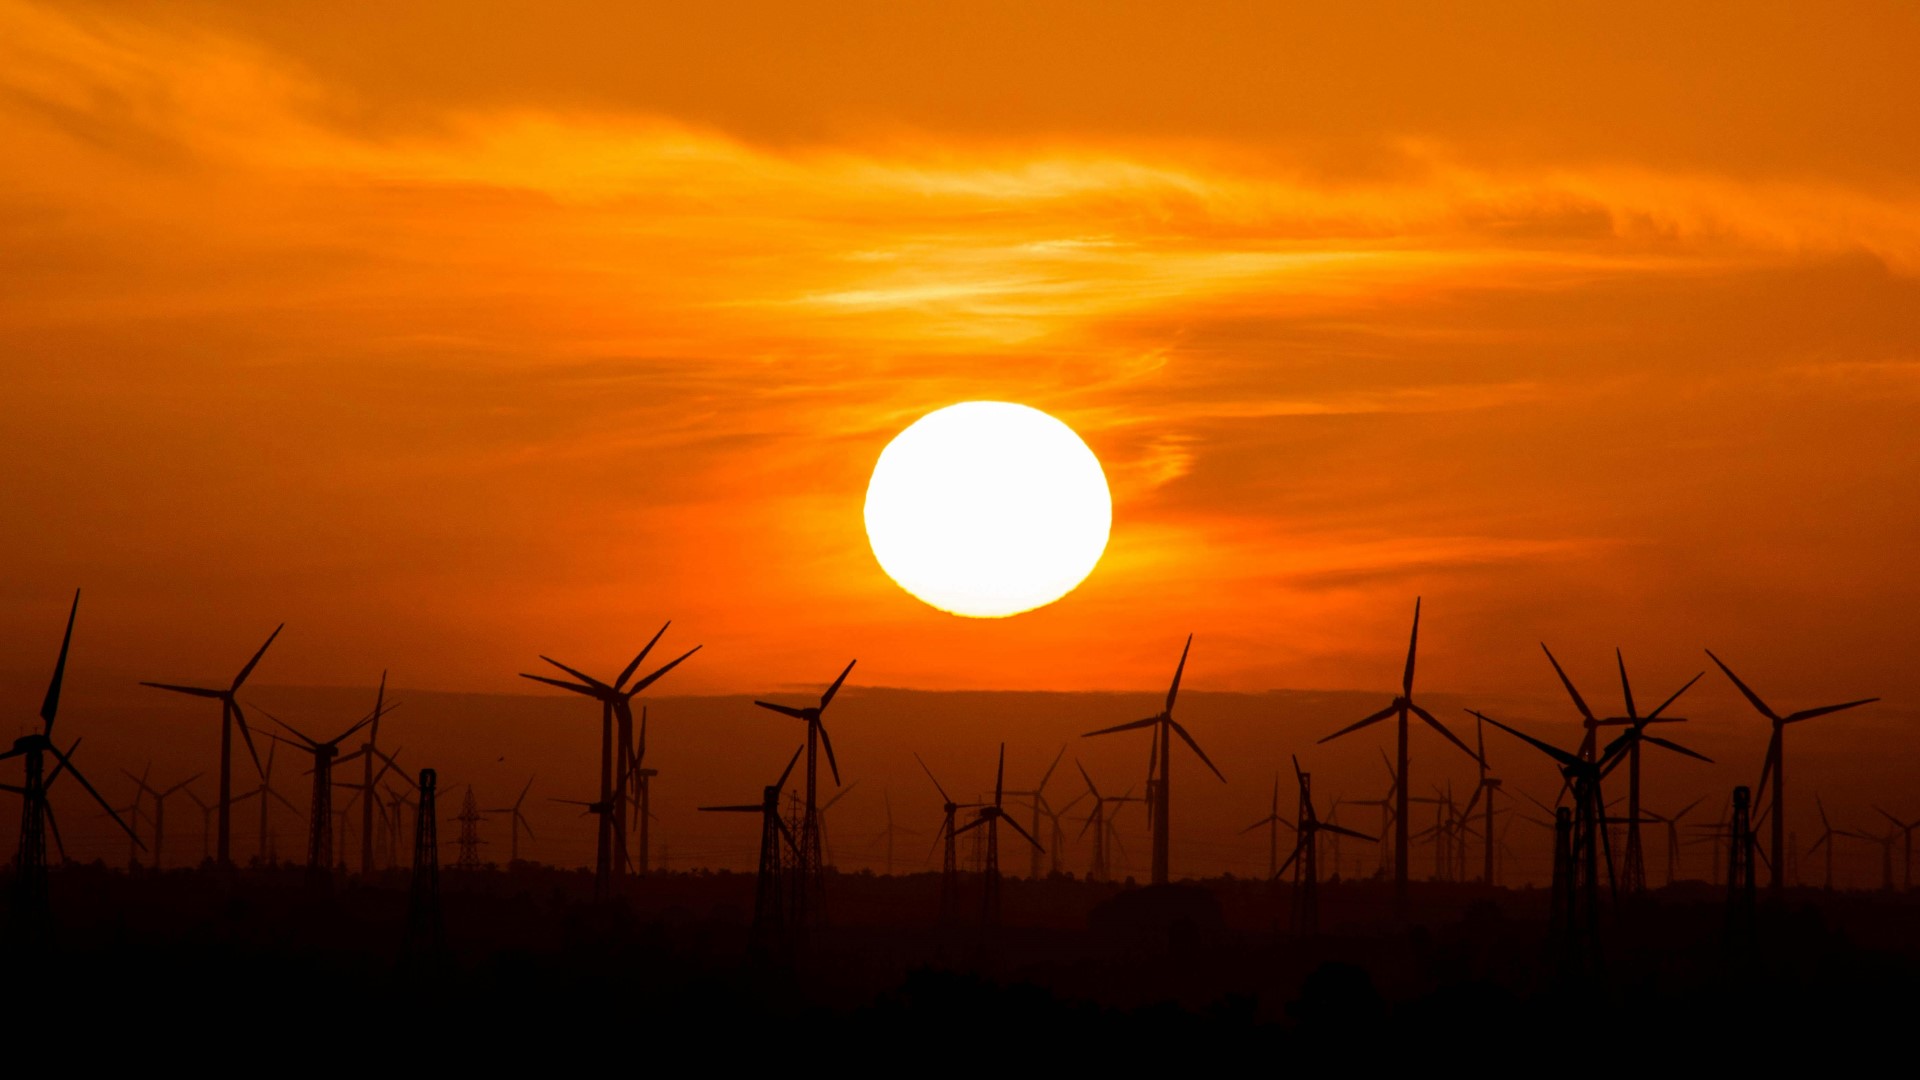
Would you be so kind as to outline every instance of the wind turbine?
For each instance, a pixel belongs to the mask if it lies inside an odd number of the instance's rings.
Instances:
[[[1585,930],[1589,943],[1598,933],[1598,885],[1601,846],[1607,843],[1600,781],[1621,759],[1622,748],[1613,745],[1597,760],[1589,760],[1576,752],[1565,751],[1476,711],[1468,710],[1471,714],[1524,741],[1555,761],[1563,778],[1574,794],[1575,804],[1570,823],[1569,845],[1564,852],[1571,875],[1565,883],[1567,904],[1584,908]],[[1563,925],[1571,932],[1576,926],[1573,912],[1568,912]],[[1610,876],[1612,866],[1610,852],[1606,864]]]
[[[361,875],[370,877],[374,871],[374,814],[378,800],[375,794],[375,761],[381,759],[378,749],[380,718],[392,709],[384,707],[384,691],[388,673],[383,669],[377,693],[373,721],[369,727],[367,741],[352,753],[339,758],[334,765],[346,764],[356,758],[361,759],[363,764],[362,782],[358,785],[341,785],[354,787],[366,797],[362,803],[361,840]],[[390,762],[381,771],[391,767]]]
[[[914,756],[940,795],[943,802],[944,817],[934,842],[936,846],[943,846],[944,853],[942,869],[940,915],[943,924],[950,922],[956,915],[958,888],[958,874],[956,844],[956,812],[960,809],[980,805],[976,803],[958,803],[947,793],[922,758],[915,752]]]
[[[522,791],[510,807],[488,809],[485,813],[510,815],[510,864],[519,862],[518,847],[518,839],[523,828],[531,838],[534,832],[521,810],[535,777],[530,776]]]
[[[1912,888],[1912,835],[1915,828],[1920,826],[1920,818],[1910,822],[1903,822],[1875,804],[1873,808],[1889,821],[1901,834],[1904,843],[1903,864],[1903,888],[1909,892]]]
[[[998,925],[1000,914],[1000,895],[1001,877],[998,854],[998,827],[1003,821],[1035,848],[1041,848],[1040,843],[1015,820],[1007,815],[1003,810],[1004,748],[1004,742],[1000,746],[993,803],[980,808],[974,821],[957,829],[958,833],[963,833],[985,826],[985,861],[983,877],[982,923],[988,926]]]
[[[1808,856],[1825,846],[1825,870],[1824,891],[1831,893],[1834,887],[1834,838],[1841,836],[1864,840],[1873,840],[1874,838],[1855,831],[1834,828],[1829,820],[1820,797],[1816,794],[1816,804],[1823,830],[1821,834],[1808,849]]]
[[[1295,882],[1295,931],[1301,934],[1313,934],[1318,932],[1317,870],[1317,843],[1319,833],[1326,832],[1373,842],[1376,838],[1318,819],[1311,797],[1311,775],[1301,770],[1296,756],[1292,760],[1299,787],[1295,848],[1272,876],[1276,878],[1290,866],[1296,867]]]
[[[639,849],[636,869],[639,875],[644,876],[651,872],[651,827],[654,817],[650,808],[651,780],[658,775],[658,770],[645,765],[647,744],[648,710],[642,707],[637,745],[630,762],[630,774],[634,779],[631,794],[631,810],[633,817],[633,829],[639,836]]]
[[[76,590],[66,629],[48,689],[39,712],[40,730],[17,738],[0,759],[22,758],[23,774],[22,784],[0,784],[0,789],[20,795],[23,800],[19,845],[15,861],[15,912],[32,933],[43,930],[48,913],[45,831],[50,824],[59,842],[57,821],[47,791],[63,772],[69,772],[138,846],[138,837],[73,764],[70,756],[78,746],[78,741],[65,753],[50,739],[58,711],[80,593]],[[54,757],[56,765],[50,776],[43,770],[46,756]]]
[[[232,798],[231,804],[236,805],[250,798],[260,797],[258,820],[258,858],[262,867],[268,863],[269,857],[270,818],[268,797],[275,799],[297,814],[301,811],[270,783],[277,752],[278,740],[273,740],[269,749],[269,756],[260,774],[261,783],[255,788]]]
[[[1785,828],[1784,771],[1784,732],[1787,725],[1879,701],[1877,697],[1797,711],[1783,717],[1772,709],[1713,653],[1707,649],[1708,655],[1758,711],[1772,723],[1772,731],[1759,785],[1754,794],[1756,800],[1765,792],[1768,782],[1772,783],[1769,890],[1777,900],[1784,887],[1784,865],[1787,855]]]
[[[780,814],[779,802],[783,788],[805,747],[796,749],[776,783],[763,788],[762,799],[758,804],[698,807],[701,812],[757,813],[761,818],[761,835],[753,926],[756,938],[762,942],[787,924],[789,912],[784,893],[787,875],[781,854],[782,844],[798,858],[799,850],[792,833]]]
[[[263,709],[263,714],[299,739],[299,744],[268,732],[270,738],[293,745],[310,753],[314,760],[307,863],[309,872],[317,877],[330,873],[333,863],[331,792],[332,787],[331,768],[338,753],[339,743],[375,720],[379,714],[371,713],[331,740],[316,741]]]
[[[1032,836],[1040,833],[1042,813],[1052,816],[1051,806],[1046,801],[1044,791],[1066,749],[1064,743],[1034,789],[1022,791],[1007,791],[1006,795],[1017,798],[1027,798],[1030,803]],[[1030,849],[1029,880],[1038,880],[1041,876],[1041,861],[1043,853],[1039,848]],[[1059,856],[1056,843],[1055,857]]]
[[[1585,735],[1580,756],[1591,761],[1595,757],[1598,728],[1620,726],[1628,729],[1608,744],[1606,753],[1625,748],[1629,773],[1628,811],[1624,822],[1627,830],[1623,875],[1628,893],[1639,893],[1645,890],[1645,872],[1641,828],[1644,817],[1641,811],[1641,746],[1646,743],[1709,763],[1713,760],[1674,741],[1647,733],[1647,726],[1653,723],[1683,723],[1685,718],[1663,716],[1665,711],[1703,676],[1704,672],[1696,675],[1644,717],[1638,714],[1621,650],[1615,649],[1626,712],[1624,717],[1596,718],[1550,650],[1542,642],[1542,647],[1582,717]]]
[[[1408,805],[1411,797],[1408,772],[1409,756],[1409,714],[1416,715],[1465,753],[1473,757],[1473,751],[1413,699],[1413,691],[1421,601],[1417,599],[1401,691],[1385,708],[1320,740],[1325,743],[1391,717],[1397,717],[1397,767],[1391,768],[1395,778],[1394,902],[1396,914],[1404,916],[1407,906],[1409,848],[1409,828]]]
[[[1681,820],[1705,799],[1703,795],[1672,815],[1662,815],[1654,811],[1648,811],[1649,815],[1665,825],[1667,834],[1667,873],[1666,884],[1671,887],[1676,881],[1679,854],[1682,846],[1682,841],[1679,829]]]
[[[261,765],[244,714],[237,700],[237,692],[284,627],[284,622],[273,631],[228,687],[221,689],[142,681],[141,685],[196,697],[218,700],[222,708],[217,826],[216,861],[220,867],[230,867],[230,819],[232,800],[231,746],[233,729],[237,725],[258,773]]]
[[[888,876],[893,875],[894,855],[894,840],[896,832],[911,835],[918,835],[917,830],[896,825],[891,810],[890,793],[883,788],[883,805],[885,816],[885,828],[874,838],[884,843],[884,873]]]
[[[1476,715],[1476,745],[1479,773],[1478,783],[1460,817],[1463,823],[1468,819],[1476,805],[1481,805],[1483,815],[1484,862],[1482,883],[1491,888],[1495,883],[1495,869],[1496,849],[1501,842],[1493,832],[1494,798],[1502,792],[1502,780],[1489,775],[1490,767],[1487,761],[1484,740],[1484,721]]]
[[[626,805],[628,770],[625,765],[632,753],[632,698],[701,649],[699,645],[629,686],[625,685],[672,623],[666,623],[610,685],[542,654],[541,659],[578,680],[571,682],[523,672],[521,677],[595,699],[602,707],[599,802],[612,808]],[[624,870],[626,855],[624,818],[612,809],[599,815],[595,884],[597,894],[603,899],[610,895]],[[615,743],[615,726],[619,729],[617,750]]]
[[[823,855],[823,866],[837,866],[831,847],[831,834],[827,815],[835,805],[855,789],[859,780],[843,788],[818,809],[817,816],[817,823],[821,840],[821,848]]]
[[[122,770],[124,775],[135,782],[144,793],[152,799],[154,808],[150,816],[153,828],[154,842],[151,848],[152,867],[157,871],[163,868],[162,852],[164,837],[164,811],[166,799],[185,788],[204,774],[199,773],[163,791],[150,787],[143,776],[136,776],[127,770]]]
[[[1224,784],[1224,777],[1185,728],[1173,718],[1173,709],[1192,642],[1190,633],[1168,691],[1163,710],[1155,716],[1090,732],[1084,738],[1140,728],[1153,728],[1152,762],[1157,763],[1158,775],[1150,780],[1152,802],[1150,815],[1153,831],[1151,883],[1166,884],[1169,879],[1169,851],[1171,736],[1176,733]]]
[[[1269,814],[1240,831],[1243,835],[1265,826],[1269,831],[1269,853],[1267,875],[1269,880],[1277,878],[1280,869],[1279,848],[1279,830],[1283,826],[1294,830],[1294,825],[1279,813],[1279,774],[1275,773]]]
[[[1110,843],[1113,837],[1112,816],[1106,808],[1109,803],[1121,806],[1128,802],[1143,802],[1143,798],[1131,796],[1131,786],[1120,796],[1104,796],[1097,788],[1080,762],[1076,760],[1076,767],[1080,772],[1094,801],[1093,807],[1079,835],[1084,836],[1090,828],[1095,836],[1089,878],[1097,883],[1111,880],[1111,858]]]
[[[817,706],[797,708],[756,699],[755,705],[805,722],[807,726],[805,784],[805,803],[797,845],[798,855],[797,872],[802,889],[791,899],[797,919],[804,920],[812,906],[810,893],[820,888],[824,882],[817,799],[817,754],[823,747],[836,787],[840,781],[832,745],[822,721],[822,715],[856,664],[856,660],[850,662],[822,695]]]

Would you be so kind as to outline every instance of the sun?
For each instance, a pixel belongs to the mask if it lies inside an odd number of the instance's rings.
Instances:
[[[884,571],[905,590],[931,606],[963,617],[1007,617],[1052,603],[1077,587],[1095,568],[1108,543],[1113,507],[1099,459],[1070,427],[1044,412],[1015,403],[973,400],[929,412],[893,438],[876,462],[865,501],[865,524],[873,552]]]

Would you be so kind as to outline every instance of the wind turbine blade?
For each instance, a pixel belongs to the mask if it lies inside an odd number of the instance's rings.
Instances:
[[[1408,708],[1465,753],[1476,761],[1480,760],[1469,747],[1420,705],[1408,701]]]
[[[572,692],[588,696],[598,696],[590,686],[580,685],[539,675],[524,673],[520,673],[520,677]]]
[[[1145,727],[1155,724],[1159,721],[1159,716],[1122,724],[1085,733],[1082,737],[1090,737]]]
[[[1095,796],[1096,800],[1101,799],[1100,793],[1081,763],[1076,759],[1075,766],[1082,776],[1086,784],[1089,791]]]
[[[775,786],[776,790],[782,790],[800,756],[806,748],[803,743],[793,754]]]
[[[1398,710],[1398,704],[1393,704],[1357,722],[1318,740],[1317,744],[1323,744],[1344,735],[1371,725],[1394,715]]]
[[[1648,735],[1644,737],[1645,741],[1708,763],[1712,763],[1713,759],[1667,739]]]
[[[944,790],[932,773],[930,769],[916,751],[914,755],[922,768],[941,796],[944,803],[953,801]]]
[[[823,694],[820,701],[820,708],[824,710],[830,703],[857,663],[857,659],[851,661]]]
[[[54,745],[47,748],[65,767],[66,771],[72,774],[75,779],[92,798],[101,806],[138,846],[144,849],[145,845],[139,841],[133,830],[120,818],[118,814],[97,791],[85,777],[83,773]]]
[[[576,669],[545,655],[541,654],[539,658],[545,662],[567,673],[592,689],[605,692],[613,689],[604,683]]]
[[[1283,875],[1292,866],[1306,844],[1311,843],[1311,832],[1303,832],[1298,834],[1298,838],[1292,851],[1276,870],[1273,876],[1274,881]]]
[[[1193,639],[1191,632],[1188,637],[1166,698],[1165,710],[1170,714],[1173,709]]]
[[[1225,779],[1218,769],[1198,744],[1181,724],[1169,717],[1168,722],[1175,732],[1200,758],[1216,776],[1224,783]]]
[[[323,745],[292,726],[281,720],[263,708],[261,713],[267,716],[273,722],[284,728],[305,742],[309,748],[318,749]]]
[[[1377,837],[1364,834],[1357,831],[1329,823],[1322,822],[1316,825],[1316,830],[1331,832],[1369,842],[1377,842]]]
[[[1881,699],[1876,697],[1852,701],[1840,704],[1799,711],[1784,718],[1783,723],[1792,723],[1876,702]]]
[[[1829,821],[1820,796],[1816,794],[1816,803],[1823,826],[1827,831],[1831,832],[1832,828]]]
[[[650,686],[693,655],[700,651],[703,646],[696,646],[650,674],[639,680],[624,693],[630,699]]]
[[[538,776],[530,776],[530,777],[519,796],[515,801],[513,805],[514,812],[518,813],[533,783]]]
[[[832,807],[849,793],[856,788],[859,781],[857,780],[853,783],[848,785],[835,794],[833,798],[819,808],[819,812],[824,812]]]
[[[1658,719],[1668,707],[1704,676],[1704,672],[1700,672],[1690,679],[1651,713],[1646,718],[1648,722]]]
[[[164,798],[180,791],[201,777],[203,773],[196,773],[191,777],[171,787],[161,794],[159,797]]]
[[[256,775],[265,775],[257,754],[257,749],[251,737],[251,732],[243,710],[236,698],[229,695],[222,700],[232,711],[235,723],[242,735],[243,741],[256,768]]]
[[[977,817],[972,821],[965,825],[959,826],[952,831],[955,836],[963,834],[986,823],[988,819],[985,817]]]
[[[1240,831],[1241,836],[1251,832],[1262,827],[1272,824],[1276,819],[1272,814],[1253,823]]]
[[[1003,816],[1000,820],[1005,824],[1009,826],[1017,833],[1024,838],[1038,851],[1044,852],[1044,847],[1023,827],[1012,816]]]
[[[1036,793],[1044,791],[1052,775],[1063,756],[1067,747],[1064,743],[1036,786]]]
[[[623,669],[614,685],[615,689],[620,689],[639,667],[646,657],[671,625],[670,619],[656,633],[628,665]]]
[[[198,697],[219,699],[225,696],[225,691],[213,689],[143,681],[140,685]]]
[[[50,734],[56,719],[77,612],[80,591],[76,589],[65,631],[52,676],[39,713],[44,723],[43,733]]]
[[[1589,721],[1596,721],[1595,717],[1581,696],[1544,642],[1540,645],[1582,716]]]
[[[254,669],[278,635],[284,628],[285,623],[281,623],[272,633],[236,677],[228,690],[229,694],[236,692]]]
[[[46,821],[52,833],[53,838],[62,863],[67,862],[67,855],[64,848],[64,844],[53,805],[49,802],[44,807]]]
[[[805,720],[807,716],[803,710],[756,699],[755,705],[793,718]]]
[[[1625,668],[1623,655],[1619,647],[1616,647],[1616,658],[1619,670],[1626,709],[1629,718],[1637,720],[1638,718],[1627,672]]]
[[[1410,697],[1414,680],[1418,633],[1421,607],[1421,598],[1417,597],[1412,630],[1410,637],[1409,648],[1403,678],[1403,696]]]
[[[1764,701],[1732,672],[1730,668],[1709,650],[1704,650],[1757,710],[1769,719],[1777,721],[1781,719]]]
[[[1761,797],[1765,792],[1780,751],[1781,729],[1777,724],[1773,730],[1763,762],[1761,777],[1755,788],[1753,800],[1756,805],[1761,802]]]
[[[823,724],[817,718],[813,721],[813,725],[818,732],[822,748],[825,752],[835,784],[837,785],[841,783],[840,775],[837,768],[837,763],[830,737]]]
[[[1582,763],[1578,757],[1517,730],[1491,717],[1485,717],[1486,721],[1533,746],[1563,765],[1577,766]]]
[[[997,809],[1002,803],[1003,798],[1004,764],[1004,743],[1000,743],[996,776],[994,805]]]

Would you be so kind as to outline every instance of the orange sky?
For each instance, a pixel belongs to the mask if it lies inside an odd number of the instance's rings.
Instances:
[[[1552,689],[1536,640],[1592,660],[1619,642],[1660,670],[1691,673],[1710,644],[1785,697],[1913,695],[1920,528],[1920,14],[1911,4],[1745,5],[1476,5],[1472,14],[1384,6],[972,4],[964,24],[910,5],[629,5],[413,5],[407,13],[316,4],[37,5],[0,1],[0,512],[0,630],[11,701],[35,702],[71,587],[88,588],[77,674],[188,679],[226,674],[282,619],[270,678],[288,684],[363,684],[385,666],[409,686],[509,691],[538,651],[611,668],[671,616],[670,645],[706,643],[673,692],[734,692],[824,680],[859,655],[858,683],[931,688],[1142,688],[1161,684],[1183,634],[1197,630],[1193,685],[1216,689],[1375,687],[1392,680],[1414,595],[1428,602],[1427,673],[1449,691]],[[918,604],[882,577],[860,530],[865,476],[888,437],[924,411],[970,397],[1026,401],[1072,423],[1106,463],[1116,498],[1107,560],[1063,603],[1007,622],[961,621]]]

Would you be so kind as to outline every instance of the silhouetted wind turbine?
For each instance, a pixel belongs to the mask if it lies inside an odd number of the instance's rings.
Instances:
[[[1401,691],[1387,707],[1320,740],[1322,744],[1391,717],[1397,717],[1397,766],[1391,769],[1395,777],[1394,840],[1395,910],[1398,916],[1406,913],[1409,852],[1409,829],[1408,804],[1411,797],[1408,771],[1409,755],[1408,734],[1410,713],[1417,716],[1469,756],[1474,754],[1461,740],[1412,699],[1421,601],[1417,599]]]
[[[392,709],[384,706],[384,694],[387,672],[383,670],[377,692],[373,720],[368,729],[367,740],[359,749],[338,759],[334,765],[345,764],[358,757],[363,763],[362,782],[358,785],[350,785],[367,797],[361,807],[361,874],[370,877],[374,871],[373,847],[374,835],[374,814],[378,800],[375,794],[374,763],[379,760],[378,743],[381,717]]]
[[[268,796],[278,801],[296,814],[301,811],[270,783],[277,752],[278,740],[273,740],[269,748],[269,755],[260,774],[261,783],[255,788],[232,798],[231,804],[236,805],[250,798],[260,797],[258,820],[258,860],[262,866],[267,865],[270,857],[270,807]]]
[[[149,786],[144,777],[137,777],[129,771],[122,770],[125,775],[136,783],[153,801],[154,808],[150,816],[153,828],[154,842],[150,850],[154,870],[163,869],[164,811],[166,799],[181,790],[204,774],[198,773],[163,791]]]
[[[19,845],[15,861],[15,914],[30,934],[42,931],[48,913],[45,829],[50,824],[58,838],[58,825],[46,793],[62,772],[69,772],[122,829],[138,844],[138,837],[73,764],[70,756],[77,743],[65,754],[50,740],[62,692],[80,593],[76,590],[63,640],[49,685],[39,712],[40,730],[17,738],[0,760],[22,758],[24,776],[21,785],[0,784],[0,789],[20,795],[23,800]],[[57,763],[51,775],[44,772],[44,760],[50,754]]]
[[[1677,870],[1679,854],[1682,844],[1679,828],[1679,822],[1705,799],[1703,795],[1672,815],[1662,815],[1652,811],[1647,812],[1666,826],[1667,836],[1667,875],[1666,884],[1671,887],[1677,879]]]
[[[917,830],[896,825],[891,810],[890,793],[883,788],[883,805],[885,817],[885,827],[874,839],[884,842],[884,873],[888,876],[893,875],[894,857],[894,841],[896,832],[911,835],[917,835]]]
[[[488,809],[486,813],[510,815],[510,865],[519,861],[518,848],[518,839],[523,828],[531,838],[534,832],[521,810],[535,777],[530,776],[522,791],[510,807]]]
[[[1036,848],[1041,848],[1041,844],[1016,821],[1005,814],[1003,807],[1004,757],[1004,742],[1000,746],[993,803],[980,808],[974,821],[957,829],[958,833],[963,833],[985,826],[985,860],[983,878],[982,922],[990,927],[999,923],[1001,878],[998,856],[998,827],[1003,821]]]
[[[1265,826],[1269,831],[1269,853],[1267,876],[1269,880],[1276,878],[1280,871],[1279,842],[1279,829],[1283,826],[1293,830],[1294,825],[1279,813],[1279,774],[1275,773],[1269,814],[1240,831],[1243,835]]]
[[[1920,826],[1920,819],[1916,819],[1912,822],[1903,822],[1875,804],[1873,808],[1889,821],[1900,833],[1904,841],[1903,868],[1903,888],[1910,891],[1912,887],[1912,835],[1915,828]]]
[[[1045,789],[1067,747],[1063,744],[1037,784],[1034,789],[1019,791],[1010,790],[1005,794],[1011,797],[1028,799],[1030,803],[1032,836],[1040,833],[1042,813],[1052,816],[1051,808],[1045,798]],[[1043,853],[1039,848],[1035,848],[1029,851],[1029,880],[1038,880],[1041,876],[1041,861]]]
[[[1707,650],[1709,656],[1757,710],[1772,723],[1772,731],[1760,782],[1754,794],[1756,801],[1765,791],[1768,784],[1772,783],[1769,891],[1777,900],[1784,887],[1784,865],[1787,854],[1785,830],[1784,769],[1784,732],[1786,725],[1879,701],[1876,697],[1798,711],[1782,717],[1775,712],[1713,653]]]
[[[798,841],[798,875],[803,889],[790,899],[797,917],[804,919],[812,907],[810,893],[820,888],[824,881],[819,826],[817,792],[817,754],[823,747],[835,784],[840,782],[837,764],[830,739],[822,722],[822,715],[856,664],[855,659],[848,664],[822,695],[817,706],[797,708],[761,700],[754,701],[756,706],[801,720],[807,724],[805,784],[805,804]]]
[[[1665,710],[1702,677],[1704,672],[1697,674],[1646,716],[1638,714],[1621,650],[1615,648],[1626,713],[1624,717],[1596,718],[1550,650],[1542,642],[1542,647],[1583,719],[1584,735],[1580,756],[1594,761],[1598,727],[1624,726],[1627,730],[1608,744],[1607,754],[1623,748],[1626,752],[1629,775],[1628,811],[1624,821],[1627,830],[1623,878],[1630,894],[1645,891],[1645,867],[1640,825],[1646,819],[1641,812],[1641,744],[1647,743],[1709,763],[1712,759],[1670,740],[1647,733],[1646,728],[1653,723],[1682,723],[1684,718],[1663,716]]]
[[[961,808],[977,806],[977,803],[960,803],[951,798],[920,756],[915,752],[914,756],[940,795],[943,803],[943,820],[934,840],[935,846],[944,848],[940,901],[940,916],[943,924],[951,921],[956,916],[958,887],[957,881],[956,824],[956,811]]]
[[[666,623],[610,685],[542,654],[541,659],[577,679],[577,683],[524,673],[521,677],[596,699],[602,707],[599,802],[614,808],[626,805],[628,769],[626,765],[632,754],[633,721],[630,700],[701,649],[697,646],[627,687],[627,683],[672,623]],[[612,893],[618,878],[624,873],[626,855],[624,818],[611,808],[600,816],[596,866],[596,893],[603,899]],[[615,724],[619,730],[617,748],[615,742]]]
[[[1473,710],[1467,710],[1472,714],[1531,745],[1555,761],[1563,778],[1572,789],[1575,799],[1570,847],[1565,851],[1573,877],[1565,883],[1567,900],[1585,908],[1586,933],[1589,941],[1598,933],[1598,881],[1602,845],[1607,843],[1600,783],[1605,774],[1621,760],[1622,749],[1613,746],[1597,760],[1588,760],[1576,752],[1569,752],[1526,734],[1493,718]],[[1575,920],[1569,912],[1564,925],[1573,930]],[[1606,864],[1611,874],[1610,854]]]
[[[141,685],[196,697],[218,700],[222,708],[217,826],[216,863],[223,867],[231,866],[230,851],[230,818],[232,799],[231,745],[233,728],[237,724],[250,756],[259,772],[260,764],[244,714],[237,700],[237,692],[284,627],[284,623],[275,629],[227,688],[221,689],[142,681]]]
[[[698,807],[703,812],[758,813],[761,818],[761,839],[756,882],[756,896],[753,926],[756,939],[764,943],[769,935],[786,925],[790,913],[784,897],[787,876],[781,855],[782,843],[798,858],[799,850],[791,831],[781,817],[779,803],[784,786],[805,747],[796,749],[776,783],[765,787],[761,803],[755,804]]]
[[[1292,760],[1299,787],[1299,801],[1297,814],[1296,843],[1293,851],[1272,875],[1275,879],[1290,866],[1297,866],[1295,881],[1295,931],[1302,934],[1313,934],[1318,932],[1317,872],[1317,843],[1319,833],[1326,832],[1371,841],[1376,838],[1318,819],[1311,797],[1311,775],[1301,770],[1296,756]]]
[[[1823,829],[1822,833],[1808,849],[1808,856],[1825,846],[1825,867],[1824,890],[1830,893],[1834,887],[1834,838],[1840,836],[1864,840],[1871,840],[1875,838],[1850,830],[1836,829],[1831,825],[1820,797],[1816,794],[1816,804]]]
[[[269,732],[269,737],[305,750],[314,757],[313,784],[309,826],[308,870],[317,877],[330,873],[333,864],[331,791],[332,787],[331,769],[338,752],[339,743],[375,720],[379,714],[371,713],[334,738],[326,741],[316,741],[263,709],[262,713],[298,738],[301,743],[293,743]]]
[[[1089,879],[1098,882],[1111,880],[1111,848],[1116,832],[1113,822],[1114,813],[1108,810],[1108,803],[1122,808],[1127,802],[1144,802],[1144,798],[1132,796],[1130,786],[1119,796],[1105,796],[1098,790],[1082,765],[1076,759],[1076,767],[1080,772],[1094,801],[1093,808],[1085,822],[1079,835],[1084,837],[1090,828],[1095,835]]]
[[[1188,638],[1165,700],[1165,708],[1155,716],[1090,732],[1085,737],[1149,727],[1153,729],[1153,761],[1157,763],[1158,775],[1152,779],[1151,819],[1153,828],[1152,884],[1166,884],[1169,879],[1169,849],[1171,736],[1176,733],[1224,784],[1224,777],[1185,728],[1173,718],[1173,709],[1192,642],[1191,633]]]

